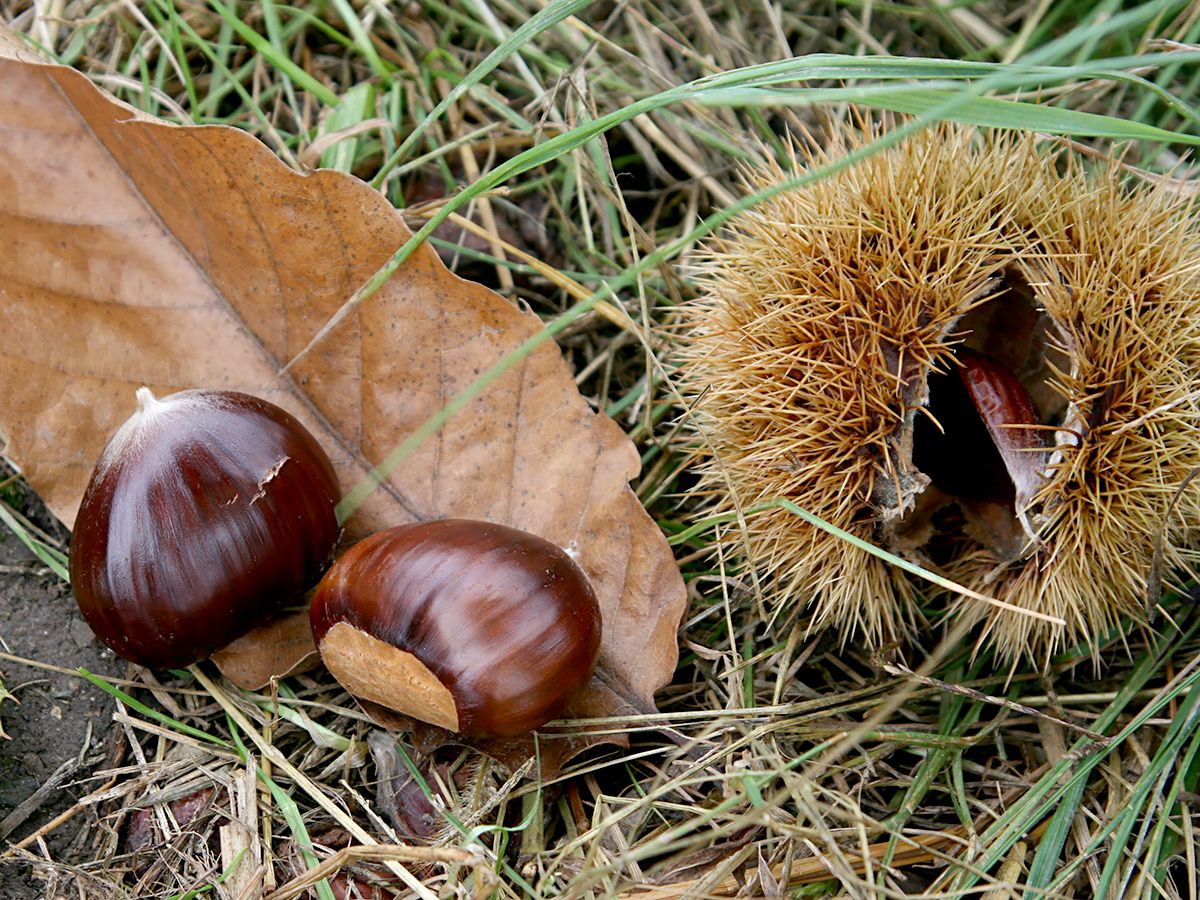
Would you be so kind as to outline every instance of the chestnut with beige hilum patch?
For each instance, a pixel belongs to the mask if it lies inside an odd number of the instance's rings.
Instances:
[[[598,602],[586,575],[564,550],[536,535],[495,523],[449,519],[398,526],[373,535],[344,553],[325,575],[315,593],[311,611],[313,635],[326,667],[351,694],[408,716],[474,737],[510,737],[530,732],[562,714],[571,698],[591,677],[600,651],[601,620]]]

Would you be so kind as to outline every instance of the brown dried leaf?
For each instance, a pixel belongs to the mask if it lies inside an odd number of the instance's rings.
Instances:
[[[236,684],[248,689],[255,690],[265,687],[272,678],[308,671],[320,665],[320,657],[314,643],[307,610],[303,610],[272,621],[249,632],[213,654],[212,658],[222,673]]]
[[[0,426],[9,441],[6,451],[63,522],[71,524],[92,466],[109,435],[133,410],[133,391],[143,383],[162,393],[199,386],[242,390],[268,399],[295,414],[324,443],[347,490],[426,419],[541,326],[540,321],[490,291],[450,274],[428,246],[421,247],[382,288],[285,374],[279,372],[411,234],[385,198],[355,178],[326,170],[303,176],[288,169],[257,140],[229,127],[177,127],[150,119],[110,99],[73,70],[36,62],[9,37],[0,38],[0,321],[7,337],[0,348]],[[637,452],[614,422],[587,407],[555,345],[546,342],[505,374],[396,470],[347,524],[352,536],[413,520],[454,516],[493,520],[536,533],[573,550],[597,589],[605,622],[600,674],[577,703],[577,714],[591,716],[619,707],[652,708],[653,692],[669,681],[677,658],[676,629],[684,604],[683,584],[665,540],[627,485],[640,469]]]
[[[125,852],[135,853],[145,849],[160,839],[152,807],[144,807],[134,811],[128,823],[125,840]],[[207,810],[212,802],[213,787],[199,789],[169,802],[168,806],[175,823],[181,831],[185,830],[199,814]]]

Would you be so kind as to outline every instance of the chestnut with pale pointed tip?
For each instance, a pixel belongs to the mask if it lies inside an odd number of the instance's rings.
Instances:
[[[95,468],[76,519],[70,554],[71,581],[81,613],[98,636],[123,658],[154,668],[180,667],[198,661],[263,622],[288,605],[299,602],[330,559],[339,531],[334,508],[340,495],[332,464],[313,436],[289,413],[263,400],[238,392],[189,390],[158,399],[145,386],[137,391],[139,409],[116,432]]]
[[[327,668],[351,694],[427,722],[475,737],[508,737],[531,731],[560,715],[573,695],[591,678],[599,652],[602,622],[596,597],[584,573],[561,548],[535,535],[498,524],[466,520],[440,520],[392,528],[369,537],[345,553],[324,576],[315,594],[311,611],[314,638]]]

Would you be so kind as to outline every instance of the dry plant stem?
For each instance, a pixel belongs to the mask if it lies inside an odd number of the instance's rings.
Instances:
[[[514,287],[512,272],[504,264],[504,252],[490,198],[482,196],[477,200],[480,217],[486,230],[493,254],[499,258],[495,268],[497,278],[504,293],[511,293]],[[472,183],[480,178],[480,169],[473,150],[463,145],[458,151],[465,174]],[[461,131],[462,121],[461,113],[456,105],[452,103],[447,110],[447,116],[453,131]],[[437,85],[444,95],[448,94],[448,84],[440,78]]]
[[[893,853],[891,865],[898,868],[946,860],[946,852],[961,848],[968,836],[965,829],[954,828],[938,834],[923,834],[904,839],[918,845],[905,847]],[[829,880],[835,877],[826,861],[820,855],[799,861],[789,860],[774,865],[769,869],[781,886],[790,888]],[[629,889],[618,895],[623,900],[666,900],[695,896],[694,892],[703,879],[696,879],[663,886]],[[883,841],[866,846],[862,856],[847,857],[845,861],[857,875],[866,875],[873,865],[886,858],[891,842]],[[735,896],[744,886],[744,877],[729,876],[716,885],[707,888],[706,894],[710,896]],[[1030,842],[1036,842],[1045,828],[1045,823],[1031,833]],[[782,877],[788,868],[786,880]]]
[[[593,293],[573,279],[528,253],[512,245],[461,214],[453,212],[447,220],[472,234],[495,242],[507,255],[528,265],[556,286],[579,301],[587,301]],[[645,333],[623,309],[602,299],[593,306],[594,312],[645,342]],[[421,212],[422,217],[430,218],[436,209]]]
[[[298,159],[299,166],[308,169],[314,169],[318,167],[322,155],[329,149],[341,141],[352,138],[364,133],[377,130],[384,134],[391,131],[391,123],[385,119],[375,118],[364,120],[352,126],[322,135],[302,150]]]
[[[709,191],[720,206],[733,206],[738,199],[723,187],[695,161],[695,156],[689,154],[669,137],[661,131],[650,115],[638,120],[637,125],[646,136],[692,177],[696,179]]]
[[[276,878],[274,862],[273,821],[270,811],[272,799],[269,787],[264,783],[260,785],[259,801],[260,811],[260,842],[265,870],[264,887],[269,890],[276,886]],[[273,726],[269,724],[264,729],[264,739],[269,744],[273,744]],[[261,763],[261,768],[266,777],[271,778],[271,762],[264,758]],[[277,691],[277,681],[271,684],[273,700]]]
[[[911,699],[918,688],[919,680],[913,679],[905,683],[897,690],[889,695],[876,711],[858,726],[850,730],[835,744],[805,767],[804,776],[815,781],[820,770],[831,766],[847,752],[858,744],[862,736],[890,719],[892,715]],[[973,623],[960,617],[931,652],[918,671],[921,676],[930,677],[950,653],[958,649]]]
[[[352,846],[344,848],[303,874],[281,886],[267,896],[264,900],[290,900],[299,896],[323,879],[331,876],[346,865],[366,861],[387,862],[391,861],[463,864],[471,866],[478,872],[483,873],[490,887],[496,885],[496,875],[486,866],[486,861],[480,853],[455,848],[427,847],[400,845],[376,845],[368,847]]]
[[[0,652],[0,660],[68,676],[74,678],[82,678],[78,670],[64,667],[17,655]],[[112,677],[106,677],[106,681],[111,684],[126,687],[142,689],[147,687],[146,683],[137,680]],[[177,687],[162,687],[162,690],[177,694],[197,696],[204,693]]]
[[[1004,698],[991,695],[957,684],[946,682],[917,673],[904,666],[884,663],[880,667],[889,674],[922,683],[940,690],[1010,709],[1033,717],[1039,720],[1045,720],[1082,734],[1103,747],[1110,745],[1112,739],[1076,724]]]
[[[201,741],[193,737],[147,721],[141,718],[131,716],[124,712],[124,705],[118,702],[118,711],[113,714],[113,721],[125,729],[131,745],[135,745],[135,753],[140,753],[140,746],[133,740],[133,731],[135,730],[154,735],[160,739],[196,750],[203,751],[223,761],[232,762],[240,760],[236,753]],[[144,766],[145,760],[140,761]]]
[[[265,759],[270,760],[275,767],[284,772],[315,802],[334,818],[338,823],[363,844],[373,846],[377,844],[374,838],[349,815],[329,799],[323,791],[289,761],[275,746],[267,742],[239,708],[229,698],[197,665],[189,666],[189,672],[199,681],[237,725],[244,731],[259,748]],[[389,860],[385,865],[423,900],[437,900],[437,894],[426,887],[397,861]]]
[[[6,838],[40,808],[80,766],[81,762],[79,758],[69,758],[47,776],[40,786],[18,804],[0,823],[0,839]]]
[[[1022,841],[1014,845],[1005,861],[1001,866],[997,874],[997,879],[1000,883],[983,896],[983,900],[1006,900],[1017,897],[1021,886],[1020,880],[1028,848],[1026,842]]]
[[[218,829],[221,850],[222,868],[227,871],[236,865],[227,882],[228,889],[236,897],[262,897],[266,866],[263,861],[263,847],[258,834],[258,799],[257,762],[254,754],[249,752],[241,776],[230,785],[232,820]]]
[[[83,798],[26,837],[12,845],[9,849],[0,854],[0,859],[6,858],[16,851],[23,850],[33,843],[40,840],[76,815],[87,806],[93,804],[97,798],[116,784],[118,776],[113,776],[110,780],[87,797]]]

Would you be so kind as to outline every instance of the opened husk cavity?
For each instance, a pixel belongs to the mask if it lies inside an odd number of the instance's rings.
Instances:
[[[1072,156],[1031,138],[943,124],[796,191],[779,194],[742,215],[706,252],[703,297],[685,307],[677,344],[702,460],[699,493],[712,499],[705,512],[741,515],[721,536],[721,548],[766,576],[783,609],[811,608],[813,626],[831,624],[876,646],[902,636],[921,619],[916,600],[936,590],[843,539],[805,523],[784,508],[753,509],[782,499],[1004,605],[958,596],[956,611],[981,623],[979,634],[1005,658],[1049,655],[1077,641],[1094,648],[1120,618],[1143,615],[1154,571],[1187,577],[1195,561],[1193,522],[1200,520],[1200,489],[1180,489],[1200,460],[1200,276],[1200,244],[1186,203],[1163,188],[1130,183],[1115,164],[1090,173]],[[836,133],[827,146],[752,174],[753,189],[841,156],[877,134],[870,126]],[[1162,567],[1153,562],[1160,537]]]

